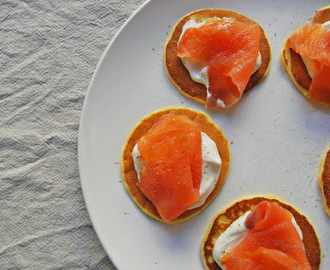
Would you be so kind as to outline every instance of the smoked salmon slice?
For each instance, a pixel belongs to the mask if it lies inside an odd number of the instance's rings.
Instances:
[[[192,60],[200,65],[207,66],[207,71],[209,83],[207,89],[206,108],[228,107],[234,104],[240,99],[253,72],[258,57],[260,30],[258,24],[246,24],[235,19],[226,17],[222,18],[215,17],[208,19],[202,26],[189,28],[184,32],[178,44],[178,56],[183,59],[184,58]]]
[[[144,195],[153,203],[161,217],[166,221],[171,221],[175,219],[188,209],[192,205],[197,202],[200,196],[199,191],[202,174],[202,159],[201,132],[191,120],[185,116],[168,114],[160,118],[146,134],[142,137],[138,143],[138,149],[140,153],[140,162],[141,166],[140,179],[138,186]]]
[[[287,210],[268,201],[261,201],[251,212],[245,221],[245,225],[248,230],[247,234],[239,244],[230,249],[221,259],[222,264],[225,265],[227,270],[234,269],[273,269],[282,270],[297,269],[306,270],[311,268],[306,256],[303,243],[297,230],[292,221],[293,215]]]
[[[312,101],[326,103],[324,104],[330,105],[330,85],[329,81],[330,75],[330,31],[320,24],[312,22],[307,22],[304,26],[297,30],[288,38],[287,43],[288,47],[294,50],[295,52],[308,59],[311,68],[314,75],[308,93],[308,95]]]

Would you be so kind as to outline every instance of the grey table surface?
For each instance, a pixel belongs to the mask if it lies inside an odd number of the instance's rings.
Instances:
[[[0,0],[0,188],[0,269],[115,269],[102,247],[94,231],[86,209],[80,185],[77,152],[79,125],[83,104],[90,80],[103,52],[115,34],[133,12],[143,4],[146,0],[131,0],[83,1],[67,0],[63,1],[37,0]]]

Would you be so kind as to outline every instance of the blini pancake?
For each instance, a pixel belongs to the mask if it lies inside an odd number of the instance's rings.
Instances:
[[[256,22],[241,14],[229,10],[211,9],[204,9],[189,14],[182,18],[175,26],[170,34],[165,47],[164,54],[164,64],[169,77],[178,90],[184,95],[205,105],[207,92],[205,86],[192,80],[189,73],[183,64],[181,60],[177,55],[177,46],[184,24],[191,19],[194,19],[198,22],[203,21],[209,18],[216,17],[220,18],[227,17],[231,17],[241,22],[251,24],[257,24]],[[259,50],[262,60],[260,68],[252,75],[244,91],[245,92],[260,83],[267,74],[269,70],[271,58],[271,47],[264,31],[259,24],[260,30]]]
[[[217,146],[218,151],[222,160],[222,164],[219,178],[216,186],[203,205],[197,208],[189,210],[185,212],[175,220],[167,223],[174,223],[183,222],[196,215],[208,206],[209,204],[216,196],[224,184],[229,169],[230,159],[230,152],[228,142],[226,138],[222,132],[209,116],[202,112],[186,108],[174,107],[169,107],[150,114],[143,118],[133,130],[129,136],[123,151],[122,160],[122,173],[125,187],[129,194],[137,205],[144,213],[153,218],[160,221],[165,222],[160,216],[151,201],[146,198],[137,185],[138,179],[133,160],[132,155],[133,148],[139,140],[153,125],[160,117],[166,114],[184,115],[194,122],[201,131],[205,133],[214,141]]]
[[[319,185],[321,189],[323,199],[324,207],[326,211],[330,218],[330,145],[329,147],[325,153],[321,163],[321,168],[319,176]]]
[[[272,196],[264,196],[260,197],[255,197],[243,199],[234,203],[230,206],[217,214],[209,226],[202,240],[201,251],[202,258],[205,268],[209,270],[217,270],[221,269],[214,260],[212,254],[214,245],[219,236],[237,219],[246,212],[253,209],[256,205],[262,201],[267,200],[280,206],[286,209],[292,213],[303,234],[303,241],[305,248],[307,258],[313,270],[319,269],[321,260],[321,249],[318,237],[313,227],[307,218],[290,205],[279,200],[279,199]]]
[[[282,62],[291,80],[296,87],[306,98],[310,100],[308,93],[312,80],[302,59],[301,56],[292,49],[288,47],[286,40],[282,50],[281,56]],[[309,21],[322,24],[330,20],[330,5],[324,8],[317,11],[314,17],[313,16]],[[329,107],[329,104],[323,104]],[[319,100],[318,103],[322,103]]]

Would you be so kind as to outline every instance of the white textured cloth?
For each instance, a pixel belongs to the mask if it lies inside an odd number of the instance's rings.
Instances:
[[[102,247],[94,231],[86,209],[81,190],[79,178],[77,156],[78,129],[84,98],[94,70],[107,45],[125,21],[145,0],[132,0],[86,1],[64,0],[57,1],[45,0],[0,0],[0,188],[0,269],[115,269]]]

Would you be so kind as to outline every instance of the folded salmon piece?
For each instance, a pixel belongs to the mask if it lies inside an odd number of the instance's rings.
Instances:
[[[312,269],[306,256],[303,243],[299,233],[293,222],[293,215],[287,210],[268,201],[261,201],[252,211],[246,219],[245,226],[248,230],[248,233],[240,243],[228,251],[221,259],[221,263],[226,266],[226,269],[276,269],[280,270],[293,269],[299,269],[303,270]]]
[[[256,24],[246,24],[235,19],[226,17],[222,18],[213,17],[209,19],[202,26],[189,28],[183,33],[178,44],[178,56],[186,61],[193,62],[207,67],[208,83],[207,87],[206,108],[229,107],[239,101],[253,73],[259,53],[260,27]]]
[[[141,139],[138,143],[138,148],[141,155],[139,163],[143,164],[138,186],[146,197],[154,204],[162,218],[166,221],[171,221],[177,218],[200,198],[199,190],[202,174],[202,161],[201,132],[191,120],[185,116],[176,116],[168,114],[160,118],[148,132]]]

